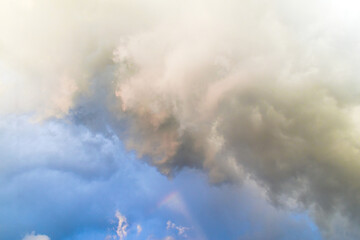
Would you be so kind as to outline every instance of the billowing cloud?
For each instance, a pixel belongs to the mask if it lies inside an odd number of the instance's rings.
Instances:
[[[205,169],[213,182],[242,181],[247,174],[263,185],[273,202],[288,205],[293,203],[313,209],[321,225],[325,227],[330,217],[338,213],[356,221],[360,222],[359,201],[359,122],[359,89],[356,83],[358,68],[356,58],[353,53],[360,50],[356,43],[359,37],[355,22],[360,21],[350,9],[352,3],[344,2],[345,9],[320,1],[313,5],[290,3],[300,6],[293,8],[282,0],[273,5],[246,2],[222,3],[211,1],[206,8],[195,3],[180,11],[179,17],[145,32],[131,36],[115,51],[115,62],[119,65],[116,95],[119,100],[119,114],[124,112],[130,119],[127,144],[130,149],[136,149],[139,154],[144,156],[164,174],[169,175],[184,167],[193,167]],[[345,16],[348,10],[352,21]]]
[[[263,188],[274,204],[305,207],[314,213],[319,223],[330,235],[336,222],[344,222],[351,233],[351,223],[360,224],[359,133],[360,106],[357,80],[359,65],[359,16],[356,11],[358,3],[352,0],[338,1],[294,1],[276,0],[271,4],[265,1],[206,1],[200,0],[180,2],[172,1],[107,1],[99,6],[96,1],[81,1],[74,3],[63,1],[8,1],[0,11],[0,79],[0,114],[34,113],[38,118],[55,117],[67,117],[98,131],[114,132],[142,157],[170,177],[185,167],[197,168],[206,171],[213,183],[233,182],[237,183],[254,179]],[[103,167],[105,172],[113,168],[104,163]],[[72,170],[75,163],[64,160]],[[86,174],[89,168],[78,168]],[[86,151],[83,159],[88,159]]]
[[[36,113],[38,118],[45,118],[51,116],[64,116],[74,104],[74,98],[77,94],[88,91],[87,82],[89,78],[111,63],[111,54],[122,36],[145,27],[154,21],[153,12],[148,11],[157,6],[140,1],[123,1],[105,0],[99,5],[98,1],[86,1],[82,0],[75,3],[66,1],[57,1],[49,2],[41,0],[28,0],[14,1],[4,0],[0,12],[0,29],[1,33],[0,42],[0,114],[27,113]]]

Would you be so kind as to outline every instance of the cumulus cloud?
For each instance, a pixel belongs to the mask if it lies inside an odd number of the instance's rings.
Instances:
[[[90,77],[111,62],[111,53],[119,41],[120,37],[144,27],[154,21],[153,12],[147,11],[156,6],[140,1],[123,1],[105,0],[99,6],[98,1],[86,1],[82,0],[75,3],[60,1],[49,2],[41,0],[27,0],[15,1],[4,0],[0,12],[1,49],[0,58],[0,98],[0,114],[8,114],[29,112],[37,114],[40,119],[52,116],[60,117],[65,115],[73,105],[75,96],[80,93],[88,91],[87,82]]]
[[[205,7],[197,2],[184,8],[177,18],[143,33],[130,36],[115,52],[115,62],[119,65],[116,95],[119,100],[119,114],[125,113],[131,120],[127,143],[129,148],[134,149],[142,156],[149,157],[149,161],[165,174],[170,175],[185,166],[205,169],[213,182],[242,181],[245,173],[263,185],[273,202],[287,205],[291,202],[313,209],[321,225],[325,226],[330,216],[338,212],[356,221],[360,222],[358,173],[359,167],[359,89],[356,83],[358,71],[356,58],[352,53],[360,50],[356,42],[359,36],[355,26],[359,19],[350,8],[354,2],[346,1],[341,9],[337,4],[319,1],[314,4],[307,1],[300,3],[290,2],[298,7],[292,8],[289,2],[279,1],[272,5],[264,3],[234,2],[222,3],[212,1]],[[344,16],[349,11],[349,17]]]
[[[48,236],[39,234],[35,234],[35,232],[30,233],[32,234],[28,234],[22,239],[25,240],[50,240],[50,238]]]
[[[88,124],[110,126],[126,142],[129,149],[133,149],[164,174],[171,176],[184,167],[200,168],[207,172],[212,182],[240,182],[249,177],[255,179],[266,191],[274,204],[305,206],[315,213],[319,223],[329,230],[329,220],[338,214],[356,224],[360,222],[359,197],[360,193],[359,174],[359,88],[357,83],[358,69],[359,33],[357,29],[360,20],[356,10],[359,4],[355,1],[292,1],[278,0],[271,3],[264,1],[187,1],[179,3],[174,1],[155,1],[150,4],[143,1],[108,1],[99,8],[95,1],[81,1],[74,3],[59,1],[52,3],[44,1],[8,1],[0,11],[1,46],[0,81],[0,113],[36,112],[41,117],[60,117],[69,113],[78,116],[82,106],[85,113],[104,113],[95,111],[83,102],[92,98],[107,97],[100,102],[110,116],[104,121]],[[90,89],[94,79],[104,84],[105,94],[98,94],[99,89]],[[114,78],[101,79],[103,71]],[[124,118],[129,129],[124,131]]]

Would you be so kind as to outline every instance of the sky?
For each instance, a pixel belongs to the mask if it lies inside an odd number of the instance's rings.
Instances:
[[[360,18],[357,12],[359,5],[356,0],[272,0],[241,1],[197,0],[103,0],[52,1],[38,0],[0,0],[0,156],[0,240],[183,240],[330,239],[359,239],[360,209],[360,87],[359,83]]]

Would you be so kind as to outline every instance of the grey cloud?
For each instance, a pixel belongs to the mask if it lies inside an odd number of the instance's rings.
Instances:
[[[5,91],[1,92],[0,113],[34,112],[43,117],[62,117],[69,113],[69,118],[79,124],[85,124],[97,132],[114,132],[126,141],[126,146],[170,177],[184,167],[204,168],[214,183],[245,181],[249,177],[255,179],[264,188],[274,204],[304,206],[312,210],[323,228],[332,231],[328,224],[338,214],[355,224],[360,223],[358,162],[359,156],[359,87],[357,78],[359,74],[358,43],[360,37],[357,30],[359,20],[356,1],[290,1],[278,0],[271,4],[265,1],[205,1],[189,2],[159,1],[149,4],[142,1],[107,1],[99,9],[95,1],[80,1],[73,6],[68,2],[22,4],[8,2],[1,13],[2,47],[7,50],[1,54],[0,73]],[[109,163],[89,165],[89,169],[104,168],[113,164],[110,157]],[[67,157],[58,167],[76,164],[67,162]],[[75,151],[71,154],[85,154],[85,166],[87,153]],[[25,37],[30,31],[32,38]]]
[[[119,99],[118,115],[127,114],[131,127],[127,136],[128,147],[151,159],[151,163],[159,168],[161,172],[170,176],[183,167],[196,167],[205,169],[213,182],[240,181],[247,175],[257,180],[266,190],[274,204],[289,205],[292,199],[300,206],[304,206],[312,210],[325,230],[327,220],[338,213],[358,223],[360,214],[358,165],[359,153],[359,89],[356,83],[358,65],[349,51],[356,52],[360,50],[357,45],[344,43],[348,37],[354,41],[359,40],[354,23],[345,21],[342,10],[319,1],[319,5],[329,8],[323,19],[317,19],[314,13],[322,14],[321,7],[311,11],[306,7],[296,11],[285,4],[285,9],[272,6],[246,3],[232,3],[221,5],[213,1],[197,19],[191,15],[200,12],[196,7],[180,16],[177,21],[168,23],[142,34],[135,35],[122,44],[115,53],[115,62],[119,65],[116,95]],[[287,22],[283,20],[291,13],[299,18],[298,22]],[[338,24],[345,27],[344,33],[332,28]],[[304,19],[307,14],[316,22],[311,24]],[[187,18],[193,22],[188,26]],[[176,26],[177,32],[171,31]]]

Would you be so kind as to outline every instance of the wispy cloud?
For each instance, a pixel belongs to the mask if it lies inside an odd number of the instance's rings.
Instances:
[[[127,234],[127,229],[129,225],[128,224],[126,217],[122,215],[119,211],[118,212],[117,210],[115,215],[118,220],[118,225],[116,231],[117,235],[119,238],[119,240],[124,240],[126,238]]]
[[[166,223],[166,229],[170,230],[171,229],[176,229],[178,231],[178,235],[181,236],[185,237],[186,238],[187,236],[186,231],[191,229],[189,227],[185,227],[183,226],[177,225],[169,220]]]

